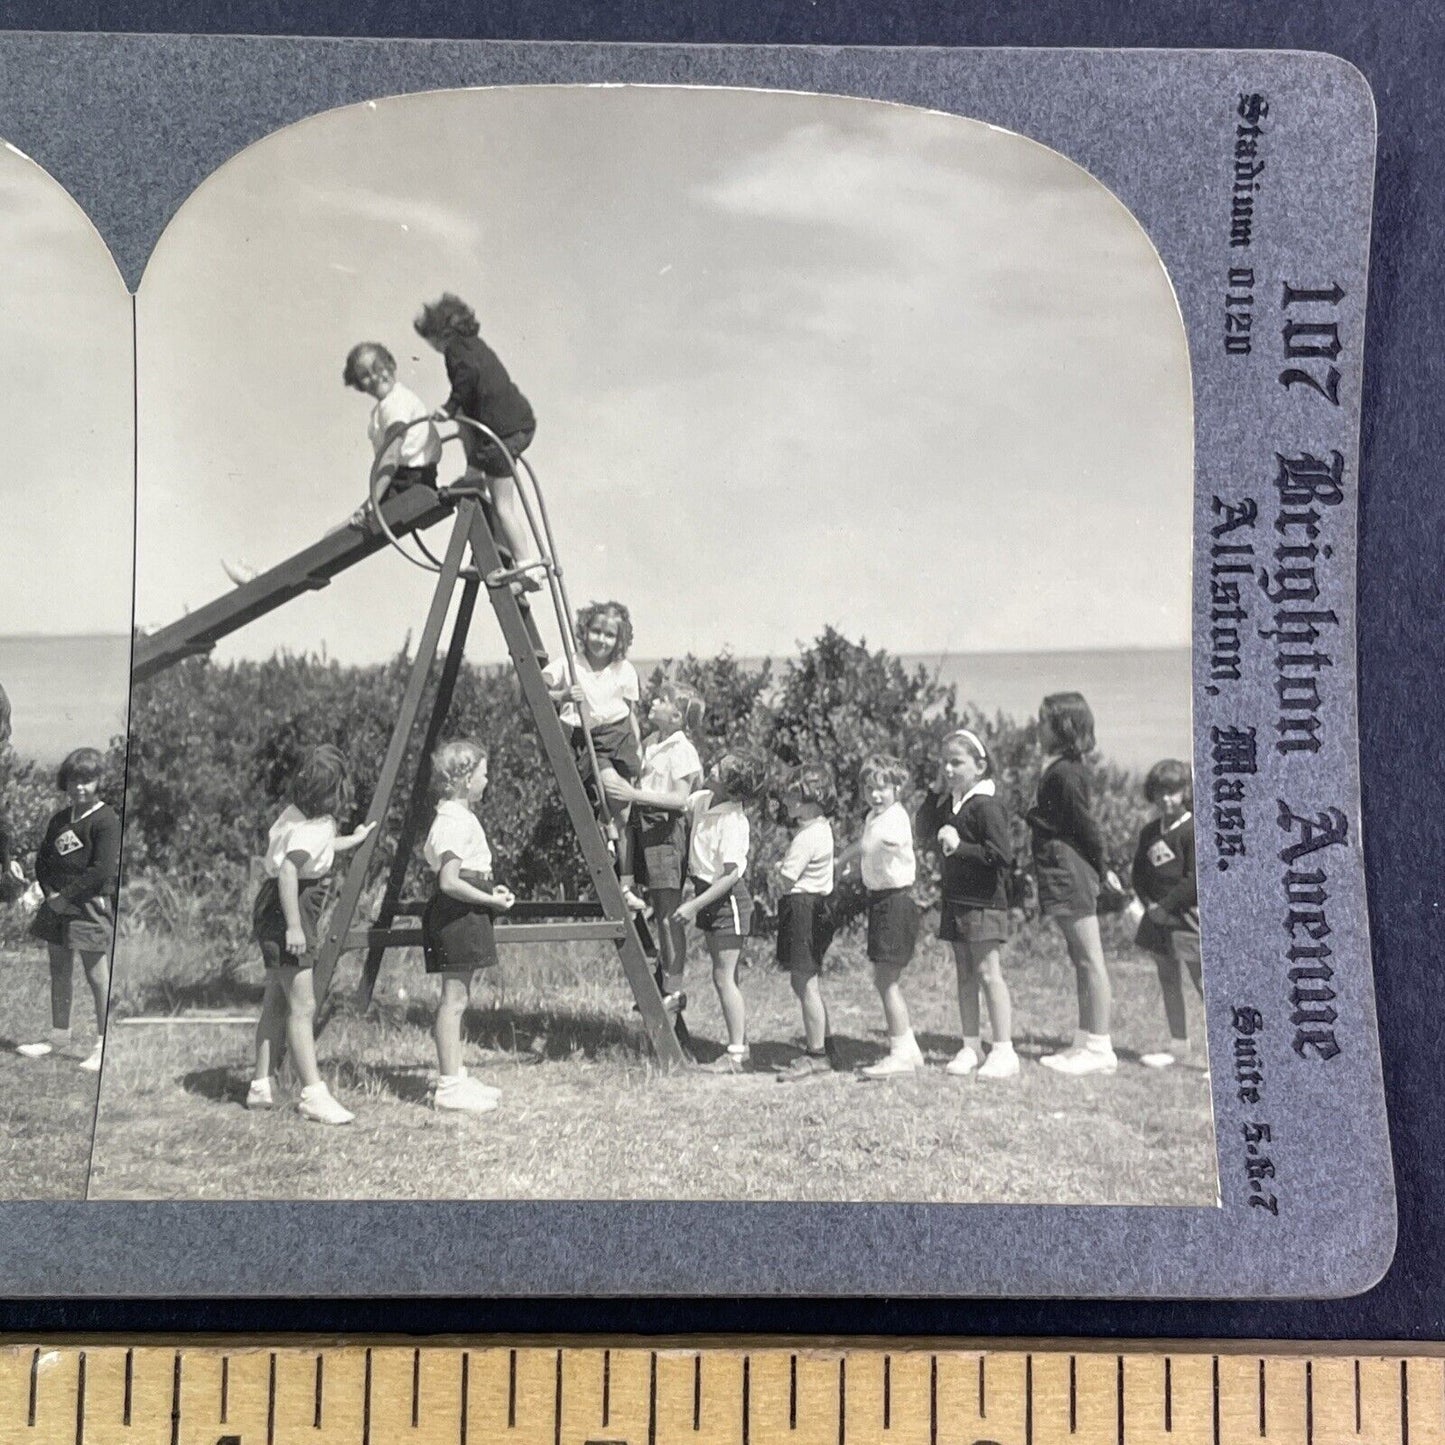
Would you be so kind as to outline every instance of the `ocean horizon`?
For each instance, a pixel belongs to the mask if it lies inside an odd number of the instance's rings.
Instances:
[[[1022,721],[1035,714],[1044,694],[1064,690],[1082,691],[1095,713],[1100,753],[1109,761],[1140,772],[1162,757],[1191,758],[1190,649],[1178,647],[1063,651],[900,654],[909,668],[921,666],[945,685],[954,685],[960,703]],[[128,698],[129,636],[101,634],[80,636],[0,636],[0,683],[10,696],[13,712],[13,746],[20,755],[52,764],[75,746],[103,746],[124,729]],[[659,660],[638,658],[637,665],[644,678]],[[741,658],[742,663],[761,664],[762,658]]]

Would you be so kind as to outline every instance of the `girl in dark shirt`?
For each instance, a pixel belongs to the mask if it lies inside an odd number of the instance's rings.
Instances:
[[[104,759],[96,749],[82,748],[71,752],[60,765],[56,783],[70,801],[50,819],[36,861],[36,876],[45,896],[29,931],[48,945],[53,1027],[48,1041],[21,1045],[18,1052],[36,1059],[69,1047],[74,958],[78,952],[93,999],[97,1038],[94,1048],[79,1067],[98,1072],[102,1062],[121,845],[121,822],[115,811],[98,797]]]
[[[536,423],[529,403],[494,352],[480,339],[477,319],[470,306],[451,293],[444,293],[437,301],[424,306],[413,322],[417,334],[443,356],[452,391],[438,412],[438,419],[461,418],[461,438],[469,464],[465,480],[481,484],[492,505],[515,571],[522,574],[540,563],[513,473],[513,462],[534,439]],[[497,437],[500,445],[466,423],[478,423]],[[531,589],[538,587],[534,577],[521,579]]]
[[[1008,939],[1007,879],[1013,857],[1008,815],[996,791],[991,758],[980,737],[963,728],[944,738],[939,778],[917,813],[915,824],[921,844],[941,856],[940,937],[951,944],[955,959],[963,1047],[946,1068],[954,1076],[972,1074],[987,1080],[1015,1077],[1020,1071],[1012,1040],[1010,994],[1001,970],[1001,952]],[[985,1060],[981,1043],[980,988],[987,1002],[993,1041]]]
[[[1041,912],[1059,926],[1075,971],[1080,1023],[1071,1046],[1040,1061],[1047,1067],[1064,1074],[1113,1073],[1118,1065],[1111,1039],[1112,986],[1103,953],[1097,910],[1101,878],[1118,890],[1122,885],[1105,860],[1101,834],[1092,812],[1088,775],[1082,758],[1095,748],[1094,719],[1086,700],[1077,691],[1046,696],[1040,708],[1040,744],[1052,757],[1040,779],[1035,803],[1028,815]]]

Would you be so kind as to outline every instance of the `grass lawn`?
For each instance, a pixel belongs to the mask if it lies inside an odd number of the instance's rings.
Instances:
[[[91,998],[77,965],[75,1011],[77,1049],[73,1056],[28,1060],[15,1053],[17,1044],[47,1038],[50,1023],[49,976],[43,947],[0,951],[0,1082],[0,1200],[77,1199],[85,1195],[99,1075],[78,1070],[77,1065],[94,1040],[86,1023],[92,1012]]]
[[[784,1087],[767,1071],[794,1055],[801,1025],[786,975],[771,966],[771,940],[754,941],[755,966],[743,973],[756,1073],[729,1079],[653,1068],[615,957],[601,948],[504,949],[501,967],[477,979],[466,1027],[469,1071],[504,1091],[498,1110],[475,1118],[435,1114],[425,1103],[434,1058],[428,1031],[434,992],[414,954],[389,956],[371,1015],[340,1012],[321,1038],[322,1073],[357,1118],[347,1129],[314,1126],[285,1106],[268,1115],[242,1109],[253,1041],[249,1027],[184,1023],[111,1027],[90,1195],[101,1198],[596,1198],[1214,1204],[1216,1182],[1209,1089],[1201,1068],[1148,1071],[1136,1059],[1166,1034],[1152,963],[1123,941],[1106,941],[1116,983],[1118,1074],[1070,1082],[1038,1066],[1037,1057],[1072,1032],[1075,987],[1058,936],[1031,924],[1006,952],[1023,1075],[995,1085],[945,1076],[942,1066],[959,1045],[952,958],[929,936],[904,979],[917,1034],[932,1067],[913,1078],[867,1083],[850,1071]],[[201,947],[139,933],[121,941],[115,968],[119,1012],[193,1007],[255,1009],[259,963],[209,987]],[[858,937],[846,936],[832,950],[824,983],[845,1063],[856,1067],[884,1053],[881,1013]],[[695,940],[689,970],[689,1020],[700,1059],[721,1053],[723,1034],[702,945]],[[338,986],[352,989],[359,955],[350,955]],[[1202,1011],[1192,999],[1194,1036],[1202,1037]]]

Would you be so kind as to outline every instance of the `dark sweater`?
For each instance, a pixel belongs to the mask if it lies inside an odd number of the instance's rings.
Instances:
[[[914,822],[922,846],[938,853],[941,861],[941,889],[944,900],[966,907],[1008,909],[1007,880],[1013,859],[1007,811],[998,797],[976,794],[968,798],[955,813],[951,794],[929,791],[918,811]],[[944,856],[937,840],[937,832],[946,825],[956,829],[961,842],[954,854]]]
[[[93,898],[113,899],[119,878],[121,847],[121,820],[110,806],[104,803],[78,821],[72,822],[69,805],[53,815],[36,858],[36,877],[58,913],[78,912],[82,903]]]
[[[1101,834],[1092,812],[1087,772],[1081,760],[1066,757],[1057,759],[1045,770],[1039,782],[1035,804],[1027,816],[1036,855],[1041,843],[1049,839],[1057,839],[1072,847],[1101,877],[1107,870]]]
[[[502,439],[535,428],[535,419],[530,405],[493,351],[477,337],[450,340],[444,352],[445,365],[452,389],[443,409],[452,416],[463,415],[484,425]]]
[[[1193,815],[1186,814],[1166,827],[1160,819],[1151,820],[1141,831],[1132,867],[1132,885],[1141,900],[1147,904],[1157,904],[1171,914],[1182,917],[1187,910],[1196,909],[1198,902]]]

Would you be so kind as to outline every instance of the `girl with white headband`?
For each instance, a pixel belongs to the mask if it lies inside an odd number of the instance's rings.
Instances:
[[[941,855],[940,937],[951,945],[955,959],[963,1046],[946,1068],[949,1074],[997,1081],[1019,1075],[1020,1064],[1012,1042],[1011,998],[1001,967],[1001,952],[1008,939],[1007,881],[1013,860],[1009,819],[992,776],[992,762],[984,742],[969,729],[959,729],[943,739],[939,778],[918,811],[917,826],[920,838]],[[993,1043],[985,1058],[981,1038],[980,989],[987,1003]]]

